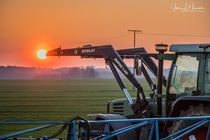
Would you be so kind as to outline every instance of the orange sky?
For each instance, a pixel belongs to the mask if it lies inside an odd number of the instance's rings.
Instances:
[[[0,61],[0,65],[32,66],[49,67],[60,67],[67,66],[71,67],[78,66],[84,66],[93,65],[97,67],[104,67],[104,60],[93,60],[81,59],[78,57],[63,57],[59,58],[55,57],[48,58],[44,60],[37,59],[36,53],[39,48],[53,49],[58,47],[61,43],[62,48],[72,48],[89,44],[96,45],[101,45],[112,44],[116,49],[127,48],[131,48],[133,44],[133,34],[126,31],[129,29],[141,29],[144,33],[138,35],[136,45],[140,47],[143,46],[150,52],[154,52],[154,44],[162,42],[170,44],[177,43],[210,43],[210,4],[209,0],[8,0],[0,0],[0,53],[1,57]],[[186,3],[190,5],[193,3],[198,7],[202,5],[206,10],[202,12],[185,12],[177,11],[173,12],[172,7],[175,3],[180,7],[184,7]],[[178,35],[196,35],[202,37],[176,36],[167,36],[162,34]],[[152,34],[160,34],[162,35],[150,35]]]

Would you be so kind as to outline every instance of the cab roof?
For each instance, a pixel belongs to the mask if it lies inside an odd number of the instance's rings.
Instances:
[[[204,47],[207,47],[205,51],[208,52],[210,52],[210,43],[205,43],[207,44],[172,44],[170,47],[169,51],[172,52],[204,52]]]

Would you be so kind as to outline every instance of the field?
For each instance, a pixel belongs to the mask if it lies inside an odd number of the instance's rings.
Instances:
[[[72,80],[0,80],[0,122],[4,122],[31,121],[63,121],[67,120],[73,116],[77,116],[79,115],[87,118],[87,114],[106,113],[106,102],[114,99],[125,98],[124,94],[120,89],[115,79],[83,79],[77,80]],[[25,128],[31,127],[32,126],[25,127],[27,126],[16,127],[9,125],[0,125],[0,135],[19,130]],[[141,79],[140,84],[141,82],[146,94],[151,93],[147,84],[144,79]],[[132,86],[125,81],[128,91],[132,89]],[[136,97],[136,92],[131,93],[133,91],[130,91],[131,96]]]

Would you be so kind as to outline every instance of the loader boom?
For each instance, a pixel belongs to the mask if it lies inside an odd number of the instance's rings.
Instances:
[[[111,45],[105,45],[103,46],[87,46],[69,49],[62,49],[60,48],[49,51],[48,50],[47,56],[80,56],[83,58],[104,58],[106,63],[108,64],[114,75],[121,89],[124,93],[130,104],[132,108],[134,113],[141,116],[148,117],[151,115],[150,106],[149,108],[148,102],[145,97],[142,87],[140,84],[131,72],[125,63],[124,64],[123,58],[131,58],[133,59],[138,56],[151,71],[156,77],[157,75],[157,66],[149,56],[144,48],[127,49],[121,50],[116,51]],[[118,68],[123,74],[137,89],[137,99],[135,103],[133,103],[133,101],[130,96],[121,78],[118,73],[116,68]],[[151,88],[153,87],[153,84],[151,79],[148,75],[144,66],[143,66],[142,70]],[[155,58],[157,58],[157,54],[150,54]]]

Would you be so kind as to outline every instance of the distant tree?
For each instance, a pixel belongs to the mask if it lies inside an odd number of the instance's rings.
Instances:
[[[72,67],[74,68],[70,68],[69,71],[69,77],[74,78],[80,78],[81,76],[80,71],[81,71],[79,67]]]
[[[96,72],[94,67],[92,66],[87,66],[86,69],[86,75],[88,78],[92,78],[96,76]]]

